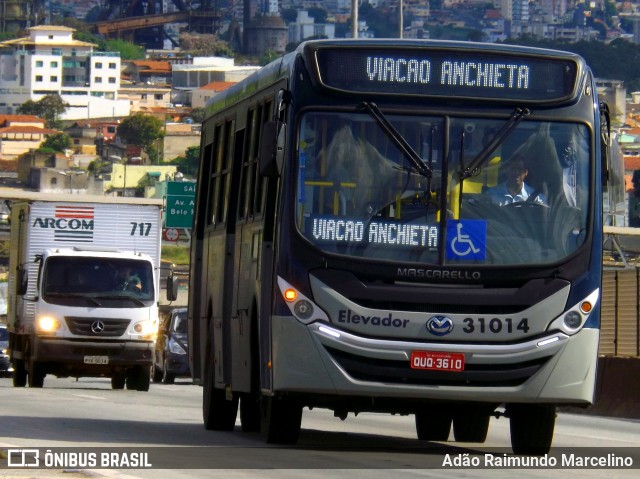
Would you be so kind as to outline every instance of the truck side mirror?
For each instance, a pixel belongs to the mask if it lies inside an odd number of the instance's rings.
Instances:
[[[17,295],[21,296],[26,294],[28,286],[28,272],[24,267],[20,266],[17,272]]]
[[[172,302],[177,300],[178,294],[178,283],[172,270],[167,278],[166,295],[167,301]]]
[[[283,121],[278,120],[266,122],[263,126],[261,135],[259,159],[260,175],[267,177],[276,177],[280,175],[282,168],[284,153],[285,130]]]

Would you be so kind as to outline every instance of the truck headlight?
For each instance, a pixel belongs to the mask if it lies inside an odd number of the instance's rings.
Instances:
[[[37,320],[37,331],[43,333],[52,333],[60,329],[61,325],[60,321],[54,317],[48,316],[40,316]]]
[[[155,338],[157,334],[158,330],[158,320],[146,320],[135,323],[131,329],[130,334],[143,336]]]

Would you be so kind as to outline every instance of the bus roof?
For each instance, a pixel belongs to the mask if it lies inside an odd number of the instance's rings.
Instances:
[[[297,58],[302,57],[315,85],[345,93],[365,93],[381,95],[414,95],[434,97],[451,97],[481,100],[533,103],[561,103],[575,98],[587,67],[583,58],[576,54],[564,51],[513,45],[442,40],[392,39],[333,39],[329,40],[312,40],[301,43],[296,49],[272,62],[218,95],[206,108],[208,116],[284,78],[290,78]],[[455,66],[463,74],[456,73],[461,85],[452,84],[451,76],[435,78],[442,86],[434,88],[435,82],[429,82],[421,77],[412,82],[390,82],[385,76],[377,83],[365,80],[375,74],[375,62],[373,69],[365,64],[372,58],[379,61],[415,62],[419,65],[427,61],[434,73],[446,62],[452,63],[451,75]],[[469,83],[477,81],[477,65],[502,69],[491,74],[485,89]],[[526,88],[500,89],[499,77],[502,81],[520,78]],[[380,68],[386,68],[388,75],[405,76],[390,63],[385,67]],[[471,67],[472,80],[464,78],[464,69]]]

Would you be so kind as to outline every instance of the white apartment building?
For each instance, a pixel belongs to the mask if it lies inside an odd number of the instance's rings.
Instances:
[[[195,106],[192,103],[192,92],[197,89],[212,82],[238,82],[245,78],[260,68],[256,66],[236,66],[234,58],[210,57],[194,57],[191,64],[172,65],[172,102],[177,105]]]
[[[120,69],[121,61],[119,53],[94,51],[94,44],[73,39],[74,29],[62,26],[43,25],[29,28],[29,36],[0,42],[0,114],[14,114],[19,106],[28,100],[37,101],[49,94],[58,94],[69,106],[60,119],[67,120],[128,116],[129,112],[129,101],[118,99],[118,91],[120,87]]]
[[[312,36],[325,36],[330,39],[335,37],[335,24],[331,23],[320,24],[316,24],[314,18],[309,15],[308,10],[297,11],[297,20],[288,24],[288,43],[298,43]]]

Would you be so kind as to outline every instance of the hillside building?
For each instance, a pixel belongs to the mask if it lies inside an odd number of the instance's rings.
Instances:
[[[60,118],[63,120],[128,116],[129,112],[129,102],[119,100],[121,59],[118,53],[94,51],[94,44],[73,39],[74,29],[62,26],[42,25],[29,28],[29,36],[0,42],[0,114],[14,114],[19,106],[28,100],[37,101],[50,94],[58,94],[69,106]]]

